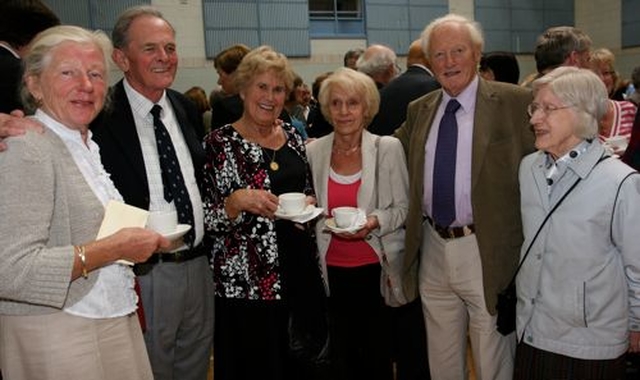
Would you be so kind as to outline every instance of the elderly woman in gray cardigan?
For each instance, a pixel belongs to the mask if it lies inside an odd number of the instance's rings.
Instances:
[[[598,124],[607,109],[607,91],[599,78],[589,70],[561,66],[533,83],[535,98],[529,109],[538,151],[527,156],[522,161],[519,173],[524,237],[523,254],[529,249],[517,278],[517,347],[514,379],[625,379],[625,353],[640,351],[640,197],[640,175],[619,160],[611,157],[598,140]]]
[[[26,56],[22,95],[27,108],[36,108],[34,118],[46,126],[43,134],[27,131],[25,135],[8,139],[9,150],[0,154],[0,321],[0,366],[6,379],[69,379],[92,378],[115,379],[151,379],[152,375],[139,324],[135,314],[137,297],[134,291],[134,276],[130,267],[114,263],[120,259],[142,263],[156,250],[169,247],[169,241],[156,233],[140,228],[124,229],[106,238],[96,240],[107,201],[122,199],[102,167],[97,146],[92,140],[88,126],[104,106],[108,83],[107,76],[111,45],[105,34],[71,26],[59,26],[47,30],[36,37]]]

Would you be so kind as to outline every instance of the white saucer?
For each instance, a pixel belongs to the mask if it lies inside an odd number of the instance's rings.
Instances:
[[[315,207],[311,204],[307,206],[301,213],[291,214],[284,213],[282,209],[280,207],[276,210],[275,215],[277,217],[281,219],[290,220],[302,219],[309,215],[310,215],[315,211]]]
[[[353,226],[352,226],[345,228],[340,228],[336,226],[334,218],[327,218],[324,223],[327,228],[331,231],[335,233],[354,233],[360,230],[366,224],[366,220],[362,221],[361,221]]]
[[[178,224],[176,230],[171,233],[161,235],[169,240],[175,240],[181,237],[191,229],[191,226],[187,224]]]

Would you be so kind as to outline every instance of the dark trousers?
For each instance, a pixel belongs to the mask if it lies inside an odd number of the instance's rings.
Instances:
[[[396,380],[429,380],[430,376],[427,350],[425,321],[423,315],[421,301],[419,297],[417,299],[405,305],[398,307],[387,307],[390,322],[392,358],[396,366]]]
[[[538,349],[524,343],[519,343],[516,350],[514,380],[547,380],[551,379],[574,380],[624,380],[626,375],[626,366],[624,354],[618,358],[610,360],[586,360],[574,358]]]
[[[330,290],[329,307],[330,335],[330,352],[333,380],[356,380],[360,379],[375,380],[393,380],[393,375],[389,344],[389,326],[384,303],[379,290],[381,269],[379,263],[352,268],[334,267],[328,267],[328,274]]]
[[[216,310],[214,344],[214,380],[247,380],[251,379],[274,380],[288,379],[288,335],[287,331],[288,317],[288,311],[283,302],[239,299],[227,299],[216,296],[215,301]]]

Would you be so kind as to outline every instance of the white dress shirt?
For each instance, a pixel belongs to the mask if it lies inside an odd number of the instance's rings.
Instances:
[[[471,200],[471,177],[473,136],[475,109],[478,84],[478,76],[455,98],[462,105],[455,114],[458,127],[455,184],[455,195],[456,217],[451,226],[461,226],[473,224],[473,214]],[[435,155],[440,123],[445,111],[446,105],[453,98],[443,91],[443,97],[435,116],[426,142],[425,151],[423,209],[424,214],[432,216],[432,192]]]
[[[131,267],[118,264],[111,264],[97,269],[99,275],[93,288],[78,302],[64,309],[67,313],[88,318],[107,318],[128,315],[136,310],[137,296],[134,290],[134,275]],[[86,181],[96,196],[105,207],[109,200],[115,200],[122,201],[122,197],[113,184],[108,173],[104,170],[100,158],[98,145],[91,139],[92,134],[89,130],[86,145],[79,131],[70,129],[55,120],[41,110],[37,110],[34,117],[61,138]]]
[[[203,219],[203,209],[201,197],[197,183],[193,164],[190,152],[183,136],[173,109],[166,96],[166,91],[158,102],[154,103],[136,91],[125,79],[124,88],[130,103],[143,156],[149,188],[150,202],[149,211],[163,211],[176,210],[173,202],[167,202],[164,197],[164,191],[162,176],[153,123],[153,118],[150,112],[155,103],[162,107],[161,118],[170,136],[176,152],[187,190],[189,194],[193,209],[195,225],[195,235],[194,246],[199,244],[202,240],[204,232]],[[186,246],[177,248],[182,251]]]

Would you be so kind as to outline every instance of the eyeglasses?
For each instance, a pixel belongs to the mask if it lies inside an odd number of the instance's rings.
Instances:
[[[559,110],[573,107],[572,105],[566,106],[557,106],[545,104],[532,103],[528,105],[527,110],[528,115],[531,117],[538,111],[542,111],[545,116],[548,116],[551,112]]]

